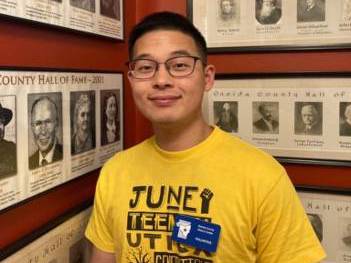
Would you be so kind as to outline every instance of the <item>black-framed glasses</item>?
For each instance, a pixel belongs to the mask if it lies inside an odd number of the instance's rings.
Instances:
[[[176,78],[185,77],[191,75],[194,71],[197,60],[202,60],[198,57],[192,56],[179,56],[177,57],[173,57],[166,60],[165,62],[161,63],[151,59],[136,59],[131,61],[127,63],[132,77],[138,79],[149,79],[155,76],[155,73],[158,71],[160,64],[164,64],[167,71],[171,76]]]

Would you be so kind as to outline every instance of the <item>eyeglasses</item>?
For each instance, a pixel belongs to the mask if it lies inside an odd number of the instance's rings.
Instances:
[[[154,77],[156,72],[159,68],[159,64],[164,64],[167,71],[171,76],[176,78],[185,77],[191,75],[194,71],[197,60],[202,60],[198,57],[192,56],[181,56],[177,57],[173,57],[166,60],[165,62],[161,63],[151,59],[136,59],[127,63],[132,77],[138,79],[149,79]]]

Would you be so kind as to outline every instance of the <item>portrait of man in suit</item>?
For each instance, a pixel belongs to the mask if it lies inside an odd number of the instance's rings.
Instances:
[[[325,0],[298,0],[297,15],[297,22],[321,22],[325,21]]]
[[[256,19],[259,23],[264,25],[271,24],[276,24],[280,19],[282,15],[281,5],[281,1],[275,0],[256,0]]]
[[[95,95],[94,91],[88,91],[84,92],[71,92],[71,154],[73,155],[85,152],[94,149],[96,144],[95,143]]]
[[[9,124],[13,117],[13,113],[11,109],[2,106],[0,102],[0,179],[6,176],[14,174],[17,172],[16,144],[14,142],[5,139],[6,126]]]
[[[295,135],[322,135],[323,130],[322,128],[323,124],[322,107],[323,107],[322,102],[295,102]]]
[[[253,133],[279,134],[279,102],[253,102],[253,108],[257,110],[260,115],[260,118],[256,120],[253,118],[254,119],[253,126]]]
[[[61,93],[55,93],[51,94],[44,94],[36,98],[31,106],[30,117],[32,137],[37,150],[29,156],[29,169],[34,169],[55,162],[63,160],[63,148],[58,139],[58,134],[62,135],[62,126],[60,125],[59,116],[62,111],[62,102]],[[60,104],[60,111],[57,105],[58,100]],[[31,95],[35,97],[35,94]],[[55,95],[56,99],[53,99]],[[29,101],[30,97],[28,97]]]
[[[340,126],[339,132],[340,136],[351,136],[351,102],[340,102],[340,122],[339,126]]]
[[[214,102],[215,118],[215,123],[218,127],[227,132],[238,132],[238,121],[237,117],[238,111],[238,102],[224,102],[216,101],[218,102]]]

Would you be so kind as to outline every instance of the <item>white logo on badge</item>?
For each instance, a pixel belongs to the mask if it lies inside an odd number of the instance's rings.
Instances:
[[[177,237],[179,238],[186,239],[187,239],[188,234],[190,233],[191,227],[191,222],[190,222],[180,219],[176,224],[179,229]]]

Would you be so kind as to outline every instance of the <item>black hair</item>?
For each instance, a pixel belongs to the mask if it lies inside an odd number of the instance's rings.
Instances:
[[[206,42],[204,38],[197,28],[185,17],[181,15],[176,13],[169,12],[163,11],[165,12],[160,12],[154,13],[142,19],[132,30],[129,37],[129,58],[132,59],[133,55],[133,51],[136,41],[145,34],[152,31],[161,30],[170,30],[179,31],[191,37],[194,41],[197,47],[201,57],[203,63],[207,64],[207,49]]]

